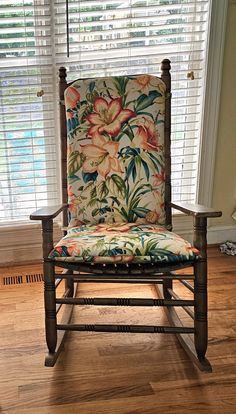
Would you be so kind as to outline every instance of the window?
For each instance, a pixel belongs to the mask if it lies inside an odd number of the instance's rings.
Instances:
[[[30,212],[42,206],[55,203],[57,199],[56,158],[55,132],[54,127],[55,122],[54,103],[54,79],[51,37],[51,12],[50,1],[26,0],[16,0],[10,1],[2,0],[0,6],[0,57],[1,61],[0,78],[0,171],[1,175],[0,186],[0,221],[7,222],[27,220]],[[45,95],[41,97],[37,96],[41,93],[45,90]]]
[[[167,56],[172,62],[172,152],[173,159],[172,170],[173,197],[175,201],[195,201],[197,190],[198,166],[205,80],[205,72],[211,4],[211,0],[106,0],[102,1],[90,0],[68,0],[70,55],[67,59],[66,14],[66,0],[2,0],[0,7],[0,57],[2,62],[0,72],[0,108],[1,113],[0,130],[0,170],[1,174],[0,195],[0,221],[15,220],[26,220],[33,209],[57,202],[58,185],[56,126],[57,112],[55,107],[57,68],[62,64],[69,68],[69,78],[139,73],[158,73],[161,60]]]

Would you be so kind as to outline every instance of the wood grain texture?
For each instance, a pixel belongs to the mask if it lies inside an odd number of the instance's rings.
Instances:
[[[30,219],[33,220],[41,220],[52,219],[56,217],[59,213],[66,209],[67,209],[67,204],[59,204],[61,205],[49,206],[45,207],[37,210],[30,215]]]
[[[5,286],[1,286],[0,293],[1,326],[0,347],[0,412],[14,414],[68,414],[72,413],[89,414],[150,414],[167,413],[183,414],[188,413],[233,414],[236,410],[236,299],[232,292],[236,283],[236,258],[220,254],[216,248],[209,248],[209,346],[207,354],[213,366],[213,374],[205,374],[198,371],[183,350],[174,335],[131,334],[133,335],[86,332],[69,332],[65,348],[54,368],[45,368],[43,364],[46,347],[44,340],[43,285],[39,283]],[[163,324],[167,323],[165,313],[159,309],[150,309],[139,307],[136,311],[132,308],[90,307],[81,306],[75,309],[72,323],[92,323],[96,317],[98,323],[105,322]],[[155,289],[150,286],[117,284],[113,285],[91,284],[80,286],[80,296],[96,296],[155,297]],[[175,282],[175,289],[181,297],[191,299],[191,292],[182,285]],[[23,269],[19,267],[0,269],[0,275],[17,274]],[[29,272],[41,272],[40,266],[30,266]],[[188,315],[181,310],[183,318],[188,321]]]
[[[222,216],[222,212],[206,206],[198,204],[187,203],[171,202],[171,207],[180,211],[188,215],[206,217],[220,217]]]

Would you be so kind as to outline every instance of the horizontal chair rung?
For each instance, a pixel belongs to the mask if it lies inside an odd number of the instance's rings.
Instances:
[[[61,304],[85,305],[108,306],[194,306],[194,300],[187,300],[163,299],[129,298],[78,298],[64,297],[62,298],[56,298],[56,303]]]
[[[57,327],[58,330],[81,331],[109,332],[115,332],[138,333],[179,333],[177,334],[184,333],[188,334],[190,333],[194,333],[194,328],[190,327],[185,327],[163,326],[158,326],[136,325],[103,325],[79,324],[81,325],[75,324],[58,324]]]
[[[104,277],[98,276],[100,277],[95,280],[94,278],[90,279],[91,278],[87,279],[82,277],[80,278],[75,277],[73,282],[84,283],[115,283],[113,284],[118,283],[139,284],[163,284],[163,281],[158,279],[152,280],[154,279],[145,278],[139,279],[141,278],[134,278],[130,279],[124,278],[122,276],[122,280],[120,279],[107,279]]]
[[[166,279],[180,280],[184,279],[193,280],[195,276],[190,274],[186,275],[175,274],[177,275],[169,274],[163,274],[163,275],[159,273],[154,275],[150,275],[145,276],[141,274],[139,275],[124,274],[120,275],[114,274],[106,274],[104,271],[104,274],[94,274],[96,273],[88,274],[74,274],[76,273],[70,274],[66,274],[55,273],[55,277],[63,279],[69,278],[74,278],[79,281],[87,282],[91,281],[98,282],[103,279],[107,281],[117,281],[121,283],[127,279],[131,281],[134,280],[146,280],[147,283],[152,282],[156,282],[159,280],[168,280]]]
[[[70,293],[70,289],[69,288],[65,290],[63,296],[59,299],[64,300],[66,299],[64,298],[67,298]],[[58,302],[57,306],[56,307],[56,313],[58,313],[61,308],[63,304],[63,302]]]

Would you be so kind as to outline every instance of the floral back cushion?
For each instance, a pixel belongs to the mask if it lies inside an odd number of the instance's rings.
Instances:
[[[165,224],[164,196],[165,180],[164,134],[165,85],[160,78],[148,75],[140,75],[80,80],[75,82],[66,89],[65,93],[68,139],[68,189],[70,226],[76,226],[81,224],[110,223],[128,222]]]

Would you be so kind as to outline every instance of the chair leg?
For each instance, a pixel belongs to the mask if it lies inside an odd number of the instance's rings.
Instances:
[[[69,292],[67,296],[69,297],[73,297],[74,293],[74,279],[72,278],[68,279],[65,279],[65,288],[66,290],[69,289]],[[74,272],[70,270],[70,271],[67,272],[72,273]]]
[[[45,366],[50,367],[54,366],[61,352],[64,347],[64,343],[68,332],[67,330],[63,331],[57,331],[56,304],[56,291],[55,284],[54,265],[47,261],[44,268],[45,288],[45,311],[46,339],[48,347],[49,352],[45,359]],[[65,291],[63,296],[66,298],[70,297],[74,298],[76,296],[78,284],[72,279],[65,279]],[[67,325],[70,321],[72,314],[73,310],[73,306],[64,304],[63,306],[65,306],[63,312],[61,312],[60,323]],[[68,270],[69,274],[72,272]]]
[[[168,291],[168,289],[172,289],[173,287],[173,283],[172,279],[166,279],[168,280],[163,280],[163,290],[162,288],[163,295],[165,299],[171,299],[171,295]]]
[[[195,301],[194,314],[195,312],[194,323],[195,331],[194,338],[195,346],[196,350],[199,360],[204,360],[207,348],[208,338],[208,333],[207,310],[207,264],[204,259],[194,265],[195,280],[194,285],[194,297]]]
[[[195,329],[194,338],[187,334],[175,334],[183,347],[191,359],[202,372],[212,372],[212,368],[209,362],[205,357],[205,355],[207,348],[207,296],[207,265],[203,258],[202,262],[196,263],[194,267],[195,279],[195,287],[194,298],[196,303],[194,308],[195,310],[194,327]],[[165,309],[170,325],[178,327],[183,325],[174,307],[168,305]],[[162,293],[165,298],[166,299],[171,297],[167,289],[172,288],[172,280],[163,280],[163,286]],[[155,284],[158,294],[160,294],[159,286]]]
[[[55,283],[54,268],[54,264],[49,262],[44,262],[44,292],[45,314],[45,318],[46,340],[48,348],[50,354],[54,354],[57,344],[57,329],[56,324],[57,326],[56,315],[56,302]]]

